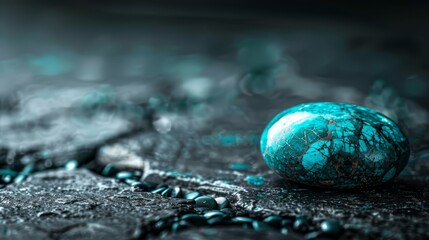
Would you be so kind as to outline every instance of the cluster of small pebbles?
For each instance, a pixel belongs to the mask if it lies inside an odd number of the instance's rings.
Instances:
[[[234,209],[229,200],[224,197],[216,197],[208,196],[196,191],[187,191],[177,186],[171,186],[161,183],[156,183],[140,180],[142,176],[142,171],[116,171],[112,165],[107,165],[101,172],[102,175],[116,178],[119,181],[124,182],[130,186],[133,191],[144,191],[159,194],[164,197],[181,198],[191,201],[194,205],[195,212],[182,215],[177,217],[171,222],[168,225],[164,219],[154,224],[155,234],[163,236],[187,229],[199,227],[230,226],[239,226],[245,229],[251,229],[258,232],[267,231],[277,231],[287,236],[291,231],[295,234],[304,236],[304,239],[336,239],[343,232],[343,227],[338,219],[326,219],[317,223],[313,222],[309,216],[303,215],[287,217],[283,217],[276,215],[271,215],[261,219],[247,216],[239,216],[234,213]]]

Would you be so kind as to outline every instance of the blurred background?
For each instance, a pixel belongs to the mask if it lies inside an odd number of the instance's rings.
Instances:
[[[171,79],[178,88],[191,88],[195,83],[201,89],[230,80],[238,81],[248,77],[262,79],[250,81],[249,90],[268,91],[271,85],[291,90],[293,94],[317,97],[328,94],[324,89],[334,87],[344,87],[343,100],[353,100],[362,92],[366,92],[375,79],[385,79],[405,95],[422,103],[426,100],[428,59],[428,27],[427,4],[418,3],[403,5],[331,3],[305,1],[286,3],[278,3],[255,1],[217,1],[199,0],[171,1],[156,1],[2,1],[0,8],[0,45],[2,93],[7,92],[11,89],[39,81],[95,82],[115,84],[134,81],[153,81]],[[297,88],[294,82],[299,82],[302,86]]]
[[[96,133],[104,139],[112,133],[106,129],[130,129],[112,115],[136,115],[153,111],[157,113],[150,121],[158,132],[165,133],[181,127],[179,117],[173,113],[181,112],[202,118],[211,118],[214,128],[220,123],[214,116],[235,117],[258,124],[246,126],[255,130],[253,143],[258,142],[258,134],[273,115],[283,109],[299,103],[313,101],[338,101],[370,106],[384,113],[401,124],[418,138],[428,137],[426,131],[420,131],[428,122],[429,27],[428,4],[416,2],[405,4],[373,4],[314,1],[300,1],[282,2],[270,1],[186,0],[180,1],[159,0],[155,1],[1,1],[0,6],[0,96],[1,104],[0,125],[3,129],[2,145],[7,146],[18,139],[16,132],[7,134],[5,129],[12,129],[11,123],[25,122],[77,106],[89,106],[92,110],[101,104],[117,107],[121,111],[98,116],[94,130],[75,133],[86,139]],[[44,137],[33,141],[20,149],[37,149],[41,142],[63,138],[63,131],[73,131],[69,123],[62,126],[62,120],[55,120],[62,127],[47,133],[42,130],[34,134]],[[228,111],[243,114],[238,116],[227,115]],[[189,125],[198,126],[194,121]]]
[[[403,95],[423,105],[428,98],[427,85],[429,58],[428,4],[421,3],[397,4],[360,4],[317,1],[294,1],[287,3],[267,1],[186,0],[180,1],[163,0],[161,1],[2,1],[0,5],[0,67],[1,95],[30,84],[49,83],[98,83],[109,84],[169,82],[178,94],[191,94],[200,97],[216,93],[208,89],[223,87],[227,92],[236,90],[248,94],[270,95],[274,92],[287,91],[292,95],[314,98],[334,98],[345,101],[356,101],[368,92],[373,82],[380,79],[385,80]]]

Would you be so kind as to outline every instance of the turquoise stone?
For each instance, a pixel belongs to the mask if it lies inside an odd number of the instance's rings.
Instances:
[[[393,121],[381,114],[368,108],[349,104],[325,102],[319,103],[306,103],[287,109],[276,116],[266,127],[261,137],[260,144],[262,154],[268,166],[286,179],[303,184],[312,186],[342,189],[358,188],[378,185],[394,179],[405,167],[409,159],[410,149],[407,137]]]

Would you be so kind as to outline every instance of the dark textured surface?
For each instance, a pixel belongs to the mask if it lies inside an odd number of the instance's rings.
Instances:
[[[211,113],[201,116],[184,111],[169,117],[175,127],[166,132],[157,130],[149,125],[144,129],[119,137],[105,137],[100,146],[94,148],[93,158],[87,159],[84,168],[92,166],[100,167],[112,164],[120,169],[143,170],[143,179],[180,187],[187,191],[197,191],[213,197],[223,196],[230,199],[233,214],[261,219],[274,214],[290,220],[303,214],[309,216],[309,232],[320,229],[320,222],[327,218],[339,219],[346,231],[341,232],[341,238],[354,237],[364,239],[370,238],[403,239],[429,237],[425,229],[429,228],[429,209],[427,200],[429,196],[429,185],[427,181],[427,163],[422,156],[411,161],[406,170],[393,183],[379,188],[356,191],[331,191],[312,189],[286,182],[266,166],[259,151],[259,134],[274,110],[256,108],[250,104],[251,98],[243,96],[236,100],[234,106],[224,107],[208,104],[211,109]],[[99,177],[85,170],[66,171],[61,169],[33,174],[22,183],[12,183],[0,191],[2,236],[12,239],[26,239],[29,235],[34,239],[84,239],[120,239],[169,236],[174,239],[176,233],[161,232],[165,228],[170,228],[168,224],[180,215],[195,212],[192,202],[163,197],[158,194],[132,191],[130,187],[109,178]],[[263,234],[247,228],[246,233],[233,226],[221,226],[214,228],[200,226],[189,228],[178,233],[178,238],[222,239],[227,236],[234,237],[269,236],[273,238],[281,238],[278,230]],[[289,229],[290,235],[302,239],[307,232],[299,232]],[[42,166],[47,161],[57,161],[48,157],[38,161]],[[110,111],[104,104],[95,113]],[[165,221],[159,230],[154,226],[161,220]],[[66,146],[62,141],[57,143],[58,148]],[[74,111],[75,107],[70,107],[64,113]],[[209,235],[219,229],[219,234]],[[147,120],[141,120],[142,125]]]
[[[409,171],[420,169],[420,174],[411,175],[407,172],[397,178],[393,183],[379,188],[356,191],[331,191],[316,189],[310,189],[284,181],[265,166],[258,150],[258,143],[246,145],[216,145],[197,147],[191,139],[197,142],[201,137],[197,136],[181,138],[187,134],[197,134],[191,128],[187,128],[185,132],[170,133],[176,137],[168,137],[160,133],[145,134],[123,141],[111,147],[116,148],[120,146],[127,149],[133,149],[126,146],[134,146],[134,153],[149,161],[150,170],[146,172],[149,178],[161,175],[167,184],[179,185],[190,189],[217,196],[225,196],[229,198],[237,214],[248,215],[261,218],[274,214],[289,217],[305,214],[310,216],[316,225],[323,219],[332,217],[340,219],[348,230],[343,236],[356,234],[364,238],[386,238],[405,239],[415,236],[428,237],[424,229],[428,228],[429,212],[427,198],[429,191],[429,186],[426,176],[426,172],[421,166],[417,168],[412,164],[408,165]],[[229,122],[225,123],[225,129],[224,134],[233,134],[226,129],[234,126],[234,117],[230,115]],[[245,168],[236,169],[234,163],[246,163]],[[142,141],[157,143],[149,147],[143,147]],[[211,129],[199,130],[210,133]]]
[[[13,176],[25,169],[15,180],[30,176],[23,182],[11,182],[11,176],[0,171],[0,239],[142,239],[146,238],[199,239],[310,238],[321,229],[321,222],[328,217],[339,220],[344,229],[331,238],[348,239],[428,239],[429,193],[429,117],[427,100],[428,58],[427,10],[419,5],[401,6],[380,4],[374,8],[363,5],[356,10],[347,3],[339,7],[323,2],[309,11],[309,3],[269,7],[267,2],[254,1],[232,4],[228,1],[185,1],[165,7],[162,1],[134,1],[130,6],[117,1],[83,3],[48,1],[43,4],[5,1],[0,4],[0,166]],[[411,141],[412,156],[404,171],[390,184],[358,191],[330,191],[310,188],[286,182],[265,165],[259,149],[259,137],[267,123],[279,112],[294,105],[313,101],[337,101],[365,105],[383,113],[399,124]],[[181,187],[184,192],[197,191],[205,195],[229,198],[232,216],[253,217],[253,223],[221,222],[214,227],[198,225],[174,233],[171,225],[184,215],[199,212],[192,201],[164,197],[157,193],[144,192],[116,180],[98,175],[105,166],[126,170],[142,170],[144,179],[174,187]],[[281,215],[287,227],[258,231],[265,216]],[[82,169],[68,171],[57,169],[70,160],[76,164]],[[155,190],[165,195],[172,194],[164,185]]]
[[[65,170],[54,170],[33,175],[21,184],[12,185],[0,190],[0,226],[1,230],[0,239],[117,239],[123,239],[138,238],[146,235],[149,230],[153,231],[152,227],[158,220],[170,221],[178,214],[191,211],[193,203],[185,200],[162,198],[161,195],[142,192],[132,192],[126,184],[94,175],[86,170],[69,171]]]

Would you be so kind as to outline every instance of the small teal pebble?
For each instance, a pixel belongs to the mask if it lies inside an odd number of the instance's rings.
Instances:
[[[339,221],[334,219],[329,219],[324,221],[323,221],[320,226],[322,231],[329,234],[335,234],[333,235],[340,233],[340,232],[342,229],[342,227]]]
[[[150,191],[153,193],[157,193],[160,194],[169,188],[167,187],[162,187],[158,188],[154,190]]]
[[[283,219],[281,217],[273,215],[274,216],[269,216],[264,219],[263,222],[271,226],[276,228],[280,228],[282,225],[282,221]]]
[[[227,215],[227,214],[221,211],[217,210],[212,210],[205,212],[204,215],[205,218],[209,219],[214,217],[221,216],[223,217]]]
[[[1,176],[1,182],[4,183],[11,183],[13,179],[14,178],[10,175],[5,175]]]
[[[24,181],[29,175],[30,174],[35,170],[35,165],[33,164],[29,164],[15,177],[14,182],[16,183],[20,183]]]
[[[4,176],[5,175],[9,175],[14,177],[17,176],[18,173],[12,170],[6,169],[0,169],[0,175]]]
[[[181,188],[179,187],[174,187],[171,194],[171,197],[176,198],[181,198],[183,196],[183,192]]]
[[[135,178],[134,174],[132,172],[122,171],[120,173],[119,171],[116,175],[116,178],[120,180],[124,180],[125,181],[127,179],[131,179]]]
[[[16,175],[17,177],[17,172],[11,170],[5,169],[0,169],[0,174],[1,178],[0,178],[2,183],[8,183],[12,182],[15,177]]]
[[[119,171],[112,165],[114,164],[109,164],[107,165],[103,168],[101,175],[102,174],[104,176],[113,176]]]
[[[64,166],[66,170],[73,170],[77,168],[78,168],[78,161],[74,160],[70,160],[66,162]]]
[[[281,230],[281,234],[286,235],[287,235],[289,231],[288,232],[288,228],[284,227],[282,227]]]
[[[318,231],[314,231],[316,232],[311,232],[305,235],[304,238],[306,240],[328,240],[333,239],[326,236],[326,233]]]
[[[268,226],[266,223],[255,220],[252,222],[252,226],[254,230],[259,231],[265,231],[270,230],[269,224]]]
[[[309,225],[307,219],[303,218],[298,218],[298,220],[297,218],[293,224],[293,228],[297,231],[300,232],[304,232],[308,231],[309,227]]]
[[[183,221],[175,222],[172,224],[172,231],[175,232],[182,230],[183,230],[190,227],[191,226],[188,222],[181,220]]]
[[[368,108],[349,104],[323,102],[302,104],[286,110],[277,115],[267,126],[262,134],[260,143],[262,154],[268,166],[280,175],[289,180],[311,186],[339,189],[347,189],[365,187],[378,185],[392,180],[403,170],[408,161],[410,153],[409,141],[405,135],[393,121],[381,114]]]
[[[222,212],[229,216],[233,216],[234,214],[232,210],[233,209],[228,208],[224,208],[220,210]]]
[[[253,219],[251,218],[238,216],[233,218],[232,217],[232,222],[241,223],[252,223],[253,221]]]
[[[293,221],[289,219],[283,219],[281,222],[281,226],[283,227],[292,226],[293,225]]]
[[[139,184],[137,183],[141,183],[139,181],[132,179],[125,179],[125,183],[131,186],[134,185]]]
[[[223,209],[228,207],[229,205],[230,204],[228,199],[224,197],[219,197],[215,198],[215,200],[216,201],[219,208],[219,209]]]
[[[200,226],[207,225],[207,221],[206,218],[200,215],[196,214],[187,214],[183,216],[182,215],[181,220],[182,220],[193,225]]]
[[[165,197],[170,197],[173,191],[173,189],[169,188],[168,188],[161,192],[161,195]]]
[[[213,217],[207,220],[207,223],[210,225],[216,225],[225,223],[226,216],[225,218],[225,216],[215,216],[217,217]]]
[[[186,199],[193,200],[194,200],[198,197],[202,195],[198,192],[191,192],[187,194],[186,194],[184,198]]]
[[[203,196],[195,198],[195,203],[196,201],[195,207],[199,208],[216,209],[217,207],[217,203],[214,198],[207,196]]]
[[[154,228],[158,231],[160,231],[164,229],[169,226],[166,221],[162,220],[160,220],[156,222],[154,226]]]
[[[245,179],[248,183],[258,187],[263,185],[265,181],[265,178],[261,176],[247,176]]]
[[[148,186],[148,191],[152,191],[156,189],[157,189],[159,184],[153,183],[155,182],[146,181],[142,181],[144,184]]]

